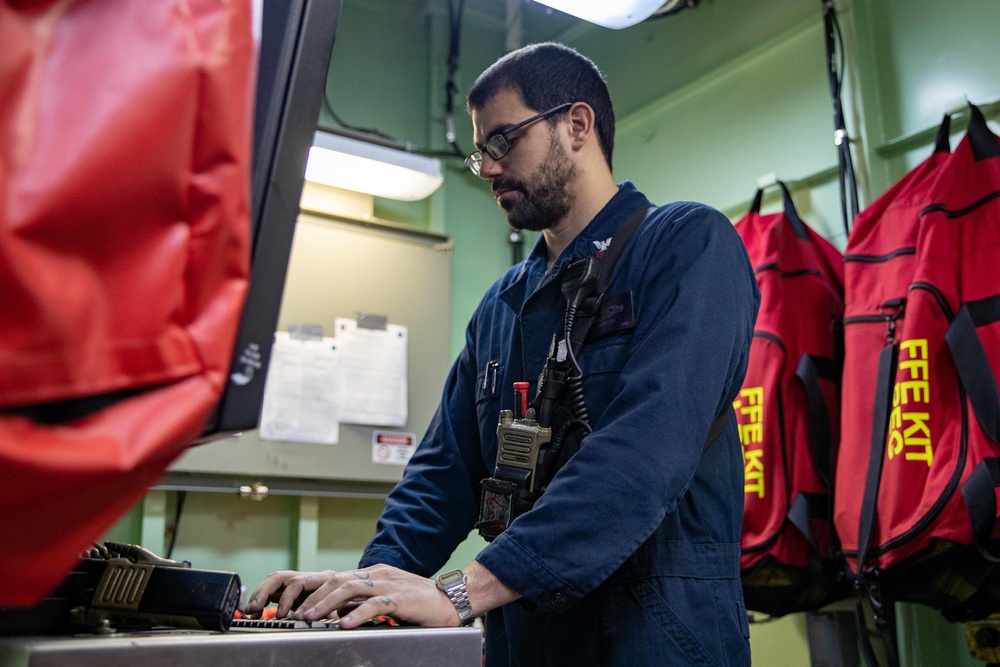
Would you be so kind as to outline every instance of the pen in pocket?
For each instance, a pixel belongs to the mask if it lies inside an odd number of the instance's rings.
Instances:
[[[497,373],[498,375],[499,364],[497,360],[492,360],[487,363],[485,376],[484,377],[483,390],[484,394],[488,392],[491,395],[495,395],[496,391]]]

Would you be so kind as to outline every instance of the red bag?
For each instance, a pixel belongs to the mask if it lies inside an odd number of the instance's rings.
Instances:
[[[741,570],[747,608],[774,615],[817,608],[844,593],[833,558],[835,546],[830,525],[830,467],[839,434],[839,325],[843,315],[843,263],[839,252],[800,220],[786,186],[780,182],[784,197],[784,213],[760,215],[761,190],[757,192],[750,212],[735,225],[746,246],[761,290],[761,305],[755,328],[746,378],[735,406],[744,453],[745,485]]]
[[[1000,374],[1000,214],[1000,142],[987,127],[980,111],[970,104],[970,129],[934,181],[930,204],[921,212],[914,273],[906,301],[906,319],[900,328],[899,345],[887,347],[887,358],[897,353],[894,388],[876,404],[874,423],[886,423],[886,436],[872,454],[862,509],[862,522],[874,507],[870,545],[861,540],[857,557],[862,582],[877,605],[893,599],[917,602],[942,610],[949,620],[971,620],[1000,610],[1000,586],[994,532],[997,516],[995,489],[1000,486],[1000,404],[996,382]]]
[[[153,0],[43,1],[0,4],[0,286],[0,300],[9,316],[0,319],[0,463],[5,487],[0,499],[0,571],[8,574],[0,591],[0,606],[31,605],[57,585],[85,549],[159,479],[169,462],[197,437],[221,393],[248,280],[249,193],[254,67],[250,2]]]
[[[867,469],[871,449],[876,386],[882,386],[885,393],[892,384],[894,368],[884,368],[882,377],[878,378],[879,358],[888,341],[893,341],[904,320],[906,295],[914,274],[919,214],[929,204],[934,180],[950,156],[949,138],[950,118],[946,115],[937,133],[934,153],[861,212],[854,222],[845,251],[845,298],[843,387],[841,414],[841,441],[836,464],[834,503],[834,524],[848,566],[855,574],[864,480],[860,472]],[[884,440],[884,425],[878,429],[878,443]]]

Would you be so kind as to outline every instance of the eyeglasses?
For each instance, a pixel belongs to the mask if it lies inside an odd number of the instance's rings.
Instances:
[[[546,118],[552,115],[569,109],[573,103],[568,102],[531,117],[489,137],[482,151],[477,150],[466,158],[465,163],[475,175],[479,175],[482,165],[484,151],[494,160],[500,160],[509,152],[511,145],[508,135],[513,132],[535,122]]]

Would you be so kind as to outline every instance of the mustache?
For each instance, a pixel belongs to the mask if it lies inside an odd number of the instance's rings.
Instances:
[[[492,182],[492,190],[495,197],[498,191],[503,190],[516,190],[524,192],[526,191],[524,184],[516,179],[509,179],[505,180],[497,180]]]

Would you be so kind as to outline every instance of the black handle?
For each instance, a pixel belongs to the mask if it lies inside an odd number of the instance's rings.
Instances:
[[[936,136],[934,152],[950,152],[950,133],[951,117],[949,114],[945,114]]]
[[[1000,157],[1000,141],[990,130],[980,109],[969,102],[969,112],[970,116],[968,133],[974,158],[977,162],[981,160]]]
[[[778,180],[774,183],[781,188],[783,195],[783,205],[785,214],[789,221],[795,235],[799,238],[806,240],[810,239],[807,229],[798,214],[790,193],[786,185],[783,181]],[[751,203],[750,212],[755,213],[759,213],[764,189],[758,188]]]

